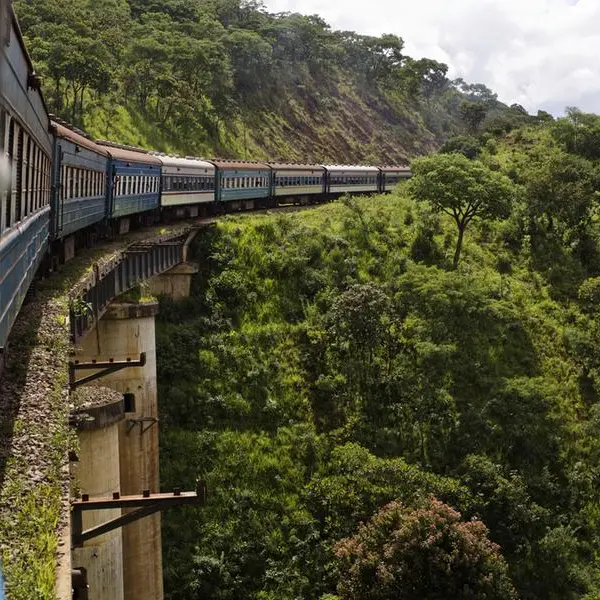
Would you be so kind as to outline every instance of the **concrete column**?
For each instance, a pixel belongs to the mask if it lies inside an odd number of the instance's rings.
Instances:
[[[190,293],[192,276],[199,272],[199,266],[194,263],[185,262],[174,267],[162,274],[149,280],[149,284],[150,292],[155,295],[167,295],[176,300],[189,297]]]
[[[76,410],[72,415],[78,434],[80,450],[75,469],[75,476],[82,494],[86,493],[93,497],[109,497],[120,488],[119,433],[119,423],[124,417],[123,396],[112,391],[112,398],[105,393],[98,394],[102,399],[101,403],[86,409]],[[121,530],[117,529],[85,542],[82,548],[74,548],[72,552],[72,563],[75,568],[84,567],[87,571],[87,579],[90,590],[90,598],[97,600],[124,600],[122,536]],[[113,510],[91,511],[83,512],[83,529],[85,530],[103,523],[120,515],[120,509]],[[86,398],[94,398],[95,394],[94,388],[84,388]]]
[[[141,353],[146,352],[146,363],[144,367],[134,367],[108,374],[101,379],[102,384],[123,394],[128,393],[135,395],[135,407],[119,425],[119,443],[121,495],[140,494],[145,488],[155,493],[159,490],[158,427],[156,359],[155,340],[155,316],[158,311],[158,303],[151,302],[136,304],[112,304],[98,324],[96,329],[82,339],[82,352],[77,358],[82,361],[90,359],[123,361],[127,358],[139,359]],[[124,596],[126,600],[162,600],[163,596],[160,514],[156,514],[122,527]]]

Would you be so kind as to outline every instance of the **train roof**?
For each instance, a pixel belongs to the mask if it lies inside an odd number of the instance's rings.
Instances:
[[[270,170],[270,166],[265,163],[261,163],[257,161],[240,160],[220,159],[208,159],[210,163],[221,169],[266,169]]]
[[[326,170],[329,171],[357,172],[371,171],[372,172],[379,172],[379,168],[374,166],[362,165],[323,165]]]
[[[146,150],[130,146],[119,145],[114,143],[102,140],[97,140],[96,143],[101,146],[106,148],[107,151],[112,158],[129,162],[133,162],[145,164],[151,164],[161,166],[162,164],[158,157],[151,154]]]
[[[407,165],[403,165],[399,166],[381,166],[380,168],[382,172],[397,172],[401,171],[406,172],[410,172],[410,167]]]
[[[314,170],[318,170],[324,172],[325,168],[321,165],[313,164],[298,164],[290,163],[268,162],[267,164],[274,170],[281,170],[292,171],[296,170],[301,171]]]
[[[79,132],[53,120],[51,123],[51,127],[56,136],[68,140],[75,144],[86,148],[101,155],[108,157],[109,153],[107,149],[97,144],[92,140],[88,138],[81,132]]]
[[[205,160],[194,158],[184,158],[158,154],[154,154],[161,162],[163,166],[177,168],[196,168],[205,170],[207,169],[214,173],[215,167],[212,163]]]

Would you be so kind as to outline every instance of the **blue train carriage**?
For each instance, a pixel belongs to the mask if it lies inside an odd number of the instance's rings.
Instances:
[[[80,132],[53,120],[51,127],[54,139],[51,239],[65,262],[73,257],[76,249],[91,244],[98,235],[106,217],[106,176],[109,153],[105,147],[100,146]]]
[[[369,166],[335,165],[325,165],[326,173],[326,193],[333,195],[340,195],[344,193],[371,193],[379,191],[379,180],[380,172],[377,167]]]
[[[132,226],[149,225],[156,221],[159,215],[161,172],[162,164],[158,157],[144,150],[132,147],[116,145],[105,141],[96,141],[100,146],[105,147],[109,154],[107,170],[107,215],[115,232],[119,234],[127,233]]]
[[[210,161],[216,168],[216,200],[218,205],[228,211],[234,211],[272,205],[271,180],[271,168],[267,165],[259,162],[212,159]]]
[[[212,163],[199,159],[174,157],[163,155],[157,155],[162,164],[162,182],[161,209],[164,216],[169,217],[192,217],[205,216],[210,212],[210,208],[215,200],[215,178],[216,168]]]
[[[411,169],[407,166],[386,166],[380,167],[381,175],[381,180],[380,191],[383,193],[390,193],[398,184],[412,176]]]
[[[40,84],[26,50],[14,13],[7,7],[3,17],[4,26],[0,30],[0,152],[4,165],[2,180],[4,184],[0,189],[0,349],[5,347],[9,333],[28,289],[47,251],[50,221],[51,179],[51,163],[52,147],[47,110],[39,88]]]
[[[297,203],[304,205],[322,198],[325,193],[325,168],[320,165],[304,165],[281,163],[268,163],[272,170],[273,194],[276,200],[281,203],[287,201]]]

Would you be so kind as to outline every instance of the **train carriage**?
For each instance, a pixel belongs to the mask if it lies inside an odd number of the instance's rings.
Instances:
[[[267,204],[271,194],[271,168],[266,164],[257,162],[228,160],[209,160],[217,168],[216,179],[216,201],[223,206],[227,204],[227,210],[252,209],[255,205],[255,199],[260,205]]]
[[[408,166],[397,167],[389,166],[380,167],[381,174],[380,189],[381,192],[390,192],[401,182],[411,177],[411,172]]]
[[[326,175],[326,194],[361,193],[378,192],[380,171],[377,167],[367,166],[335,165],[325,165]]]
[[[325,167],[318,165],[302,165],[282,163],[268,163],[272,170],[272,175],[273,189],[272,194],[277,198],[293,198],[302,203],[306,202],[321,196],[325,193]]]
[[[106,217],[106,174],[109,155],[108,150],[83,135],[57,122],[52,122],[52,129],[54,136],[52,222],[51,231],[52,239],[59,240],[103,221]]]
[[[51,188],[51,166],[52,146],[46,107],[39,88],[40,84],[26,50],[22,36],[11,8],[5,6],[0,33],[0,153],[5,165],[4,184],[0,190],[0,349],[6,345],[8,334],[21,306],[26,293],[46,253],[49,235]]]
[[[159,158],[141,149],[115,145],[104,141],[98,141],[99,146],[106,147],[109,154],[109,159],[107,165],[107,208],[108,218],[118,225],[118,233],[124,233],[129,231],[130,221],[133,217],[138,218],[138,214],[143,219],[151,211],[157,210],[160,205],[160,184],[162,163]]]
[[[162,164],[161,208],[164,214],[180,217],[197,217],[201,206],[215,201],[215,166],[210,162],[193,158],[183,158],[157,155]]]

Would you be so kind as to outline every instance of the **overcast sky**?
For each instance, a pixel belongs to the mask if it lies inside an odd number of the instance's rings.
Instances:
[[[585,111],[600,113],[600,0],[366,0],[264,0],[270,12],[286,11],[320,15],[335,29],[353,30],[365,34],[395,33],[405,40],[406,52],[414,58],[427,57],[437,59],[449,65],[451,78],[462,77],[470,83],[484,83],[498,93],[500,100],[510,104],[517,102],[533,113],[542,108],[556,115],[562,114],[566,106],[577,106]]]

